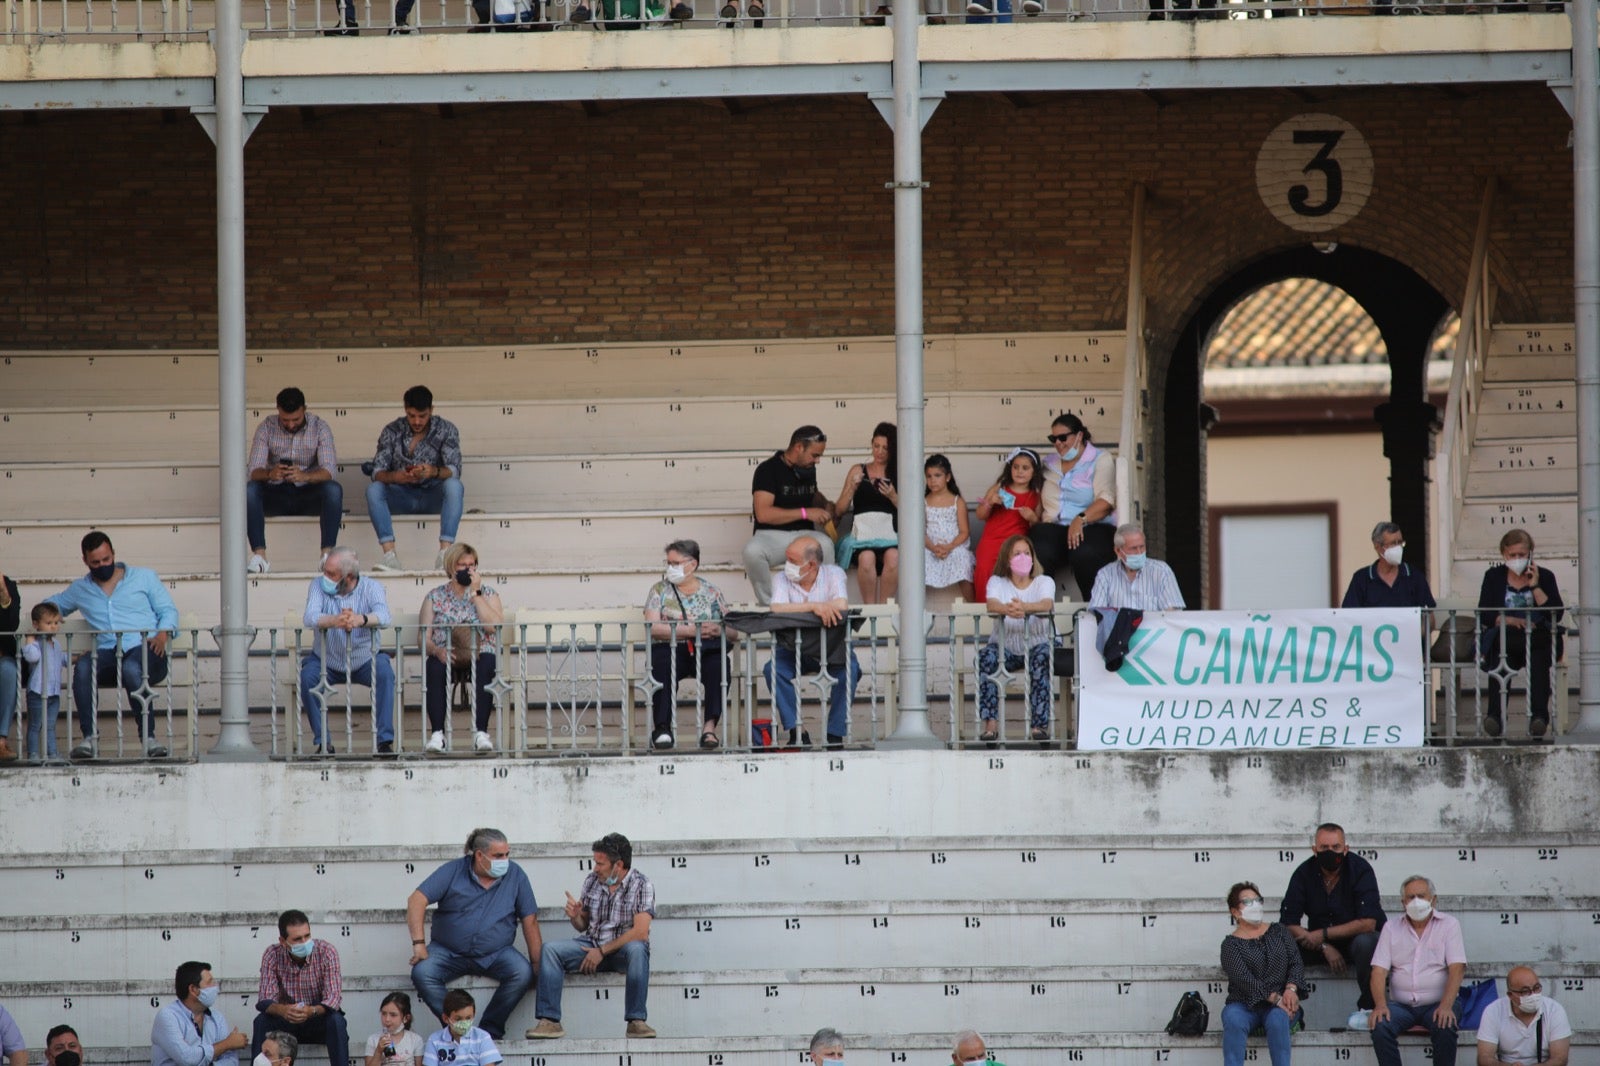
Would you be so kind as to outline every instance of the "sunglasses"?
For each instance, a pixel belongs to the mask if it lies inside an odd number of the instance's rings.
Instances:
[[[1064,434],[1054,434],[1047,437],[1047,439],[1051,444],[1064,443],[1078,434],[1070,433]]]

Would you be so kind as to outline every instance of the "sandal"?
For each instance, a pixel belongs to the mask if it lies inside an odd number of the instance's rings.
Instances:
[[[1048,727],[1033,727],[1030,734],[1032,740],[1038,742],[1045,742],[1050,739]]]
[[[999,734],[997,729],[991,727],[983,732],[979,738],[980,742],[988,744],[993,744],[997,742],[999,738]]]
[[[716,734],[708,730],[702,733],[699,739],[699,744],[702,749],[713,750],[720,747],[720,741]]]

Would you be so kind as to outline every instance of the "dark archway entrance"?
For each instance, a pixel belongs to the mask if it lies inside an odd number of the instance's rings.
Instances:
[[[1164,455],[1166,554],[1189,604],[1202,604],[1206,553],[1205,440],[1208,416],[1201,403],[1201,353],[1207,336],[1237,300],[1262,286],[1293,277],[1311,277],[1348,292],[1375,321],[1388,352],[1391,378],[1389,401],[1374,410],[1390,467],[1390,516],[1408,532],[1408,557],[1426,569],[1430,546],[1428,465],[1442,414],[1427,400],[1425,367],[1431,338],[1451,304],[1407,265],[1372,251],[1340,245],[1325,253],[1308,245],[1265,256],[1239,269],[1208,293],[1180,332],[1169,363],[1165,391]]]

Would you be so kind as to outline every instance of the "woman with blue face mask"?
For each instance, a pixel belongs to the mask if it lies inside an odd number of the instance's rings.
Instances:
[[[1087,596],[1100,569],[1115,558],[1112,539],[1116,524],[1116,457],[1093,444],[1091,432],[1075,414],[1063,413],[1054,420],[1048,438],[1054,450],[1045,453],[1041,515],[1029,532],[1043,572],[1054,578],[1069,566],[1083,596]]]
[[[1265,1031],[1271,1066],[1290,1066],[1292,1032],[1301,1023],[1300,989],[1304,982],[1302,957],[1291,935],[1278,923],[1268,921],[1262,896],[1253,882],[1240,882],[1231,888],[1226,902],[1236,926],[1221,944],[1221,964],[1228,978],[1227,1000],[1222,1013],[1224,1066],[1244,1066],[1249,1033],[1259,1028]]]

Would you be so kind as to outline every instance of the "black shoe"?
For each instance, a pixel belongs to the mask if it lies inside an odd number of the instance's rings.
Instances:
[[[1545,716],[1531,716],[1529,723],[1528,732],[1531,737],[1542,737],[1546,734],[1549,724],[1549,719]]]
[[[673,5],[669,13],[669,18],[675,21],[682,21],[692,19],[694,13],[692,8],[688,4],[680,2]]]
[[[581,4],[573,10],[569,16],[569,21],[575,23],[586,23],[592,20],[592,12],[586,4]]]
[[[808,732],[803,729],[797,727],[789,731],[787,746],[791,748],[799,747],[808,748],[812,747],[812,741]]]
[[[377,747],[377,753],[378,757],[395,757],[394,747],[392,742],[380,742]]]
[[[1483,718],[1483,734],[1489,737],[1497,737],[1501,736],[1503,729],[1501,718],[1497,715],[1489,714]]]
[[[841,735],[827,734],[827,748],[835,750],[842,749],[847,738]]]

